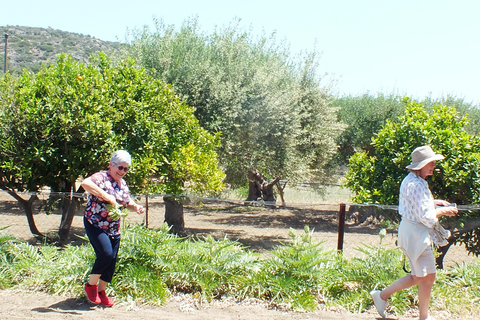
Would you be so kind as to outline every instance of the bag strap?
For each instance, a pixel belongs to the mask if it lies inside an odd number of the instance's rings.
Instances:
[[[406,258],[404,254],[402,259],[403,261],[403,270],[407,273],[411,273],[411,271],[407,270],[406,265]]]

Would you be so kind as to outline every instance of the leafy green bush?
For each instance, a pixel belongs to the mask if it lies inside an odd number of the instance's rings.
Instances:
[[[298,236],[291,229],[289,233],[292,242],[283,243],[272,251],[273,257],[265,261],[263,268],[260,273],[261,286],[267,289],[262,295],[267,297],[273,301],[291,301],[293,309],[300,310],[313,310],[316,306],[316,299],[321,290],[320,284],[326,268],[333,262],[331,252],[326,252],[320,247],[322,243],[312,243],[312,237],[313,231],[310,231],[308,227],[305,227],[305,234]]]
[[[54,46],[52,45],[47,44],[43,44],[39,46],[39,49],[44,50],[42,51],[53,52],[54,50]]]
[[[54,64],[44,65],[36,75],[25,71],[18,79],[8,74],[0,80],[0,166],[3,178],[0,182],[0,188],[13,194],[26,190],[34,192],[47,185],[52,191],[70,191],[79,177],[87,177],[92,173],[104,169],[113,150],[124,149],[132,153],[133,163],[127,178],[130,189],[133,193],[194,194],[206,195],[223,189],[224,174],[218,163],[217,150],[220,143],[220,134],[210,134],[200,126],[193,113],[193,108],[183,103],[174,93],[170,85],[148,76],[145,71],[135,68],[131,59],[114,63],[104,54],[92,57],[88,65],[76,61],[70,56],[61,53]],[[62,241],[68,233],[74,213],[64,204],[59,234]],[[31,215],[31,207],[19,196],[15,196],[22,203],[27,215]],[[30,227],[33,234],[40,235],[31,222]]]
[[[19,48],[20,47],[25,47],[30,46],[30,43],[27,41],[25,40],[18,43]]]
[[[452,106],[456,109],[461,116],[468,116],[468,123],[465,123],[465,130],[472,135],[476,135],[480,130],[480,105],[475,103],[466,101],[465,98],[460,98],[454,95],[447,94],[447,95],[441,98],[434,99],[430,98],[425,98],[422,102],[425,106],[426,110],[431,111],[433,110],[433,106],[437,105],[441,105]]]
[[[379,246],[369,245],[364,245],[356,249],[364,254],[362,258],[354,258],[349,261],[343,261],[341,268],[343,272],[338,275],[339,279],[330,279],[331,283],[336,283],[340,290],[333,295],[337,301],[348,309],[361,311],[367,309],[372,301],[369,298],[369,292],[374,289],[383,289],[399,278],[405,275],[403,268],[404,259],[402,253],[399,248],[389,249],[380,242]],[[390,310],[398,314],[402,314],[411,307],[411,301],[413,301],[413,296],[414,288],[396,293],[390,300]]]

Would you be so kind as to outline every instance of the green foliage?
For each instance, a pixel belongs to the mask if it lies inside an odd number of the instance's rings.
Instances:
[[[3,129],[0,133],[0,165],[2,169],[4,188],[35,191],[44,186],[50,187],[55,191],[68,191],[79,176],[86,176],[105,168],[113,151],[126,148],[132,155],[133,163],[127,178],[133,192],[181,193],[188,192],[203,194],[221,189],[224,175],[218,166],[216,151],[220,137],[210,134],[199,126],[191,108],[180,101],[174,94],[170,86],[146,75],[144,71],[134,68],[132,59],[113,64],[104,54],[100,54],[88,65],[76,62],[70,56],[60,55],[55,64],[43,66],[41,71],[35,75],[25,72],[17,79],[7,75],[0,84],[1,99],[0,124]]]
[[[441,98],[435,99],[429,98],[425,98],[422,102],[427,110],[431,111],[435,105],[443,105],[455,107],[455,108],[462,117],[467,115],[468,119],[468,123],[465,123],[465,129],[469,134],[476,135],[480,132],[480,107],[478,104],[476,105],[471,102],[467,102],[464,98],[460,98],[450,95]]]
[[[346,276],[342,275],[337,281],[337,286],[341,286],[343,281],[343,286],[351,289],[340,293],[337,298],[351,310],[365,310],[372,301],[368,297],[368,292],[374,289],[382,289],[386,287],[396,280],[405,275],[403,268],[404,258],[402,253],[399,248],[387,249],[386,246],[391,244],[384,245],[380,242],[379,246],[367,245],[357,248],[359,252],[363,253],[364,258],[354,258],[341,268]],[[395,294],[390,300],[390,310],[398,314],[402,314],[406,312],[416,293],[415,288],[409,288]]]
[[[127,217],[130,211],[126,208],[120,209],[120,206],[114,206],[108,203],[106,207],[108,211],[108,215],[113,221],[117,221],[120,217],[124,218]]]
[[[121,270],[135,264],[141,265],[147,268],[151,279],[157,275],[162,282],[172,290],[189,293],[200,292],[205,299],[209,300],[215,297],[220,297],[234,290],[237,279],[248,277],[258,262],[256,255],[245,251],[237,243],[225,239],[217,241],[210,237],[201,240],[191,241],[186,241],[169,234],[165,224],[162,229],[155,233],[137,226],[125,236],[127,238],[120,254],[121,258],[119,264]],[[128,276],[125,281],[130,281]]]
[[[400,184],[407,173],[406,166],[411,162],[411,152],[417,147],[423,145],[430,145],[436,152],[444,155],[445,159],[437,162],[437,171],[429,180],[429,186],[435,198],[445,199],[461,205],[465,204],[478,203],[480,199],[480,155],[479,150],[480,142],[478,138],[467,133],[464,128],[467,123],[467,117],[459,118],[455,108],[441,105],[434,106],[430,115],[423,105],[406,99],[405,114],[395,122],[389,120],[378,133],[372,144],[374,149],[371,153],[363,152],[357,153],[350,158],[349,165],[349,170],[346,175],[345,185],[354,192],[353,201],[357,203],[398,204],[398,196]],[[480,254],[479,237],[477,227],[465,228],[463,234],[456,240],[465,244],[468,251],[475,254]],[[457,227],[468,221],[475,224],[479,217],[479,211],[460,211],[456,220],[450,219],[444,219],[448,227]],[[391,218],[398,219],[398,215]]]
[[[447,272],[438,272],[436,280],[437,284],[433,288],[432,297],[443,296],[441,304],[450,306],[449,308],[452,313],[467,315],[478,314],[478,310],[474,309],[480,299],[480,294],[478,290],[471,290],[477,288],[480,281],[480,264],[476,261],[468,265],[458,265]]]
[[[347,163],[349,158],[356,152],[366,151],[371,154],[373,150],[372,141],[376,135],[387,121],[396,122],[400,116],[405,112],[405,106],[402,96],[392,94],[388,95],[380,93],[374,95],[367,93],[359,96],[347,96],[336,99],[331,104],[338,109],[337,115],[339,120],[348,126],[344,132],[338,137],[339,152],[337,159],[340,164]],[[469,121],[464,124],[464,128],[469,134],[476,135],[480,129],[480,110],[479,106],[467,102],[463,99],[448,95],[445,97],[434,99],[428,97],[422,100],[421,103],[429,113],[433,113],[434,106],[439,105],[454,107],[461,117],[467,116]]]
[[[312,233],[306,225],[304,234],[299,236],[290,230],[289,235],[292,241],[291,243],[284,243],[271,253],[275,256],[266,261],[264,270],[262,270],[263,286],[269,289],[269,295],[272,301],[291,301],[293,309],[300,310],[315,310],[318,293],[322,290],[320,284],[326,269],[331,265],[332,255],[328,252],[324,252],[320,247],[321,243],[312,243]]]
[[[282,243],[263,261],[258,255],[227,239],[216,240],[210,237],[202,239],[183,239],[169,233],[167,225],[157,230],[149,230],[139,225],[124,227],[116,273],[108,293],[115,296],[117,302],[128,301],[161,305],[172,292],[190,293],[195,297],[209,301],[229,296],[241,299],[256,298],[267,300],[277,304],[288,303],[294,311],[314,310],[321,300],[329,305],[341,306],[353,312],[363,312],[372,306],[368,292],[374,288],[383,288],[405,274],[402,269],[402,254],[398,248],[388,249],[386,245],[364,246],[358,249],[364,256],[348,260],[341,255],[324,251],[319,243],[312,243],[312,232],[306,227],[304,233],[297,235],[290,230],[291,241]],[[47,245],[36,247],[7,236],[0,236],[0,289],[19,288],[41,291],[59,295],[83,296],[83,285],[88,278],[89,266],[95,260],[91,245],[67,246],[62,249]],[[432,298],[433,309],[438,305],[453,313],[464,314],[474,314],[479,311],[478,304],[470,303],[478,300],[479,265],[475,263],[470,266],[459,266],[447,271],[439,271]],[[390,310],[399,316],[415,306],[416,288],[411,288],[392,295]]]
[[[383,94],[372,95],[368,94],[364,94],[360,96],[347,96],[339,98],[333,101],[332,105],[338,108],[337,114],[339,120],[347,125],[345,131],[339,136],[338,141],[339,148],[338,161],[341,163],[347,163],[350,156],[357,152],[365,151],[370,152],[372,148],[371,142],[375,135],[380,130],[387,120],[395,121],[404,111],[404,104],[401,97],[391,94],[387,96]]]
[[[6,233],[0,233],[0,289],[5,289],[11,286],[13,282],[13,275],[10,268],[5,267],[11,265],[12,261],[11,256],[9,253],[8,247],[13,243],[17,241],[14,237]],[[0,232],[8,228],[8,226],[0,227]]]
[[[103,120],[110,111],[106,108],[100,110],[99,105],[108,105],[93,88],[97,87],[99,92],[106,90],[107,85],[102,82],[98,73],[82,64],[73,62],[71,58],[60,56],[55,66],[46,67],[35,76],[27,71],[17,79],[8,76],[2,79],[1,88],[2,92],[8,92],[8,98],[1,102],[2,113],[0,121],[2,126],[1,139],[0,165],[5,178],[4,185],[11,189],[35,191],[44,186],[49,186],[55,191],[61,190],[60,186],[69,187],[80,176],[86,176],[88,172],[102,167],[98,160],[106,157],[115,146],[114,134],[109,123]],[[90,84],[81,83],[81,76],[90,78]],[[98,105],[90,105],[90,101],[96,99]]]
[[[334,141],[343,128],[336,122],[334,109],[330,107],[328,90],[321,88],[321,78],[317,75],[318,57],[315,53],[301,55],[295,59],[291,58],[286,45],[277,43],[275,37],[262,35],[256,40],[250,32],[242,30],[237,21],[208,35],[200,32],[197,20],[187,20],[177,32],[172,26],[167,26],[160,20],[156,22],[156,31],[150,32],[147,28],[135,33],[127,54],[136,57],[137,62],[157,78],[172,84],[176,91],[187,103],[195,108],[195,114],[201,125],[212,133],[222,132],[222,143],[219,150],[220,161],[227,175],[227,182],[235,186],[245,185],[248,170],[257,169],[269,177],[281,177],[293,183],[303,179],[327,181],[330,177],[327,166],[336,149]]]

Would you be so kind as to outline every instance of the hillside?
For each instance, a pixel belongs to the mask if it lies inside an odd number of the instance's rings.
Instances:
[[[5,45],[5,34],[8,34],[7,51],[7,70],[12,74],[18,74],[25,68],[36,73],[39,69],[42,63],[51,62],[55,62],[57,54],[64,53],[70,54],[77,61],[87,62],[90,55],[100,52],[104,52],[110,54],[115,51],[119,51],[124,44],[117,42],[113,42],[103,41],[88,35],[67,32],[51,28],[42,28],[19,26],[0,26],[1,35],[0,50],[1,54],[0,61],[0,70],[2,75],[4,71]]]

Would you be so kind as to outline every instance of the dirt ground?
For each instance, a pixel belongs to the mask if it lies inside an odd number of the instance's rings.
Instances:
[[[90,306],[83,297],[54,296],[38,293],[3,290],[0,294],[0,319],[12,320],[17,319],[188,319],[313,319],[381,319],[373,308],[361,314],[355,314],[339,309],[327,309],[323,304],[314,312],[301,313],[289,311],[286,307],[279,306],[273,307],[266,303],[254,299],[240,302],[226,299],[209,303],[201,303],[190,296],[173,295],[167,303],[161,307],[139,306],[132,303],[120,303],[111,308]],[[322,241],[325,250],[336,250],[338,243],[338,203],[297,204],[284,208],[252,207],[229,202],[202,203],[194,202],[185,207],[185,227],[190,235],[211,235],[216,238],[227,237],[232,240],[237,240],[252,250],[264,254],[283,241],[288,241],[288,232],[290,227],[298,234],[302,233],[305,224],[314,230],[314,238],[318,241]],[[380,225],[367,221],[359,224],[348,220],[343,244],[345,256],[350,257],[361,255],[356,249],[364,244],[378,245]],[[8,233],[27,240],[31,238],[24,214],[9,195],[0,195],[0,228],[8,225]],[[162,198],[148,198],[148,215],[138,215],[131,213],[127,219],[129,223],[145,223],[150,228],[158,228],[163,222],[164,208]],[[54,213],[48,216],[40,212],[35,217],[38,229],[45,233],[56,230],[59,223],[59,215]],[[71,236],[72,242],[79,242],[77,235],[83,235],[82,213],[80,209],[73,222]],[[475,319],[475,317],[456,317],[436,310],[433,314],[437,319]],[[462,248],[454,248],[458,255],[452,254],[452,261],[473,259],[462,252]],[[411,314],[386,319],[417,319],[414,309]],[[393,246],[395,234],[391,233],[382,241]],[[141,198],[140,203],[146,205],[146,200]]]

